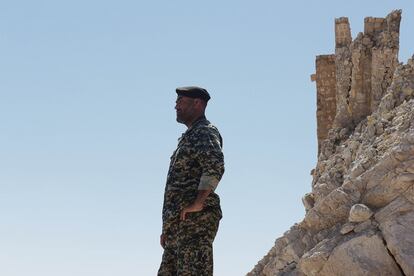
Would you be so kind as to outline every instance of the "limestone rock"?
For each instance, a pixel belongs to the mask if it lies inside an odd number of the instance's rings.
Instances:
[[[352,206],[352,207],[349,214],[349,221],[352,222],[362,222],[368,220],[373,214],[373,213],[366,205],[362,204],[356,204]]]
[[[372,221],[371,220],[368,220],[364,221],[355,226],[353,230],[355,233],[359,233],[365,231],[374,227],[376,226],[372,223]]]
[[[410,173],[405,173],[397,175],[396,173],[392,172],[386,178],[366,193],[363,201],[371,205],[371,206],[382,207],[390,202],[414,184],[414,174]]]
[[[355,226],[353,223],[347,223],[341,228],[340,233],[344,235],[354,230]]]
[[[299,264],[300,270],[306,274],[304,275],[318,275],[324,266],[333,250],[341,240],[341,236],[336,236],[333,238],[327,238],[318,243],[314,248],[304,254],[300,260]]]
[[[307,211],[314,207],[314,198],[312,193],[308,193],[303,196],[302,201],[306,211]]]
[[[387,206],[378,212],[375,217],[378,221],[380,225],[380,228],[386,242],[387,246],[406,275],[414,275],[414,204],[408,200],[404,196],[400,196]]]
[[[377,234],[373,235],[363,235],[352,239],[341,244],[334,249],[327,262],[318,275],[323,276],[330,276],[335,275],[339,276],[358,275],[403,275],[391,256],[389,255],[381,237]]]

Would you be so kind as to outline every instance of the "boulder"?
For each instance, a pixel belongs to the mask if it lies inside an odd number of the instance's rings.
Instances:
[[[368,220],[373,214],[373,213],[366,205],[362,204],[356,204],[352,206],[350,211],[349,214],[349,221],[352,222],[362,222]]]
[[[403,275],[400,270],[400,269],[389,254],[387,249],[384,244],[382,239],[379,234],[375,234],[371,235],[367,234],[356,237],[337,246],[333,251],[323,268],[318,275],[323,276],[330,276],[334,275],[339,276],[359,275],[386,276]]]
[[[414,205],[404,197],[400,196],[390,204],[378,212],[375,216],[376,220],[379,222],[379,226],[386,242],[388,248],[406,275],[414,275]]]

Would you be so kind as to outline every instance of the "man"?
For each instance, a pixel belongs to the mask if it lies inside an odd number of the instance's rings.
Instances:
[[[222,150],[222,139],[218,130],[205,118],[205,110],[210,97],[209,93],[203,88],[191,86],[176,89],[177,97],[175,108],[178,122],[187,125],[187,130],[179,140],[178,145],[171,158],[164,195],[163,214],[163,224],[160,242],[164,250],[161,264],[157,276],[213,276],[213,253],[212,244],[217,232],[222,215],[219,196],[214,192],[224,172],[224,162]]]

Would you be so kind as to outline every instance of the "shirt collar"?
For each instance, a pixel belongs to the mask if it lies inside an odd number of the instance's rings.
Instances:
[[[201,116],[193,122],[193,124],[188,128],[184,134],[186,134],[190,132],[191,130],[195,128],[199,125],[206,121],[207,121],[207,119],[205,115],[203,115]]]

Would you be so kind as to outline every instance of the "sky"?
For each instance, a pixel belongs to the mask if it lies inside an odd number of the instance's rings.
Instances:
[[[207,111],[207,118],[219,128],[223,137],[226,171],[217,189],[224,215],[214,245],[215,276],[245,275],[268,251],[279,237],[295,223],[302,220],[305,213],[300,197],[311,190],[311,172],[317,160],[316,119],[316,88],[309,78],[315,71],[315,55],[334,53],[334,18],[345,16],[349,18],[353,37],[363,30],[364,16],[384,17],[394,9],[402,9],[399,59],[404,62],[414,54],[414,2],[405,0],[293,1],[191,1],[187,0],[165,1],[78,1],[0,1],[0,276],[137,276],[156,275],[163,251],[159,244],[163,193],[170,156],[186,128],[175,121],[175,87],[197,85],[206,88],[212,96]]]

